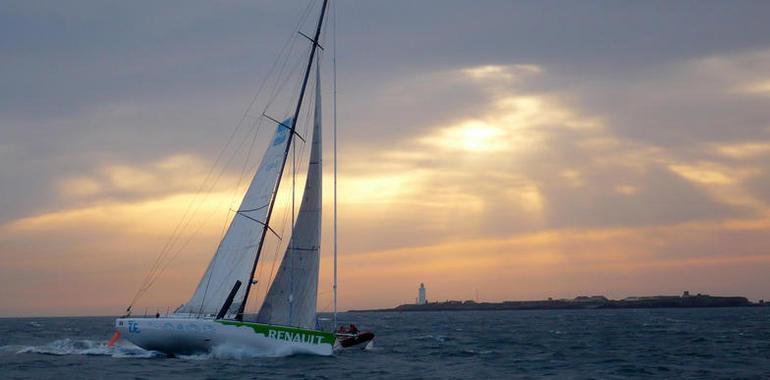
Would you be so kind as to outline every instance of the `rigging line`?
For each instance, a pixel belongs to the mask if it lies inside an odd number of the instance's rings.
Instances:
[[[280,221],[281,229],[280,227],[281,234],[283,237],[289,214],[289,207],[282,207],[281,205],[288,203],[289,194],[285,192],[280,193],[279,191],[277,205],[273,207],[278,207],[282,209],[282,213],[278,220]],[[275,266],[278,260],[279,251],[284,247],[279,241],[275,246],[275,247],[271,261],[272,262],[271,267],[270,274],[267,281],[262,281],[268,284],[272,283]],[[256,278],[260,279],[265,266],[258,263],[258,270]],[[257,281],[255,292],[258,299],[261,294],[260,291],[262,282]],[[300,157],[303,154],[306,144],[302,144],[300,150]],[[266,286],[263,298],[266,298],[270,288]],[[303,131],[306,135],[307,128]],[[285,177],[282,182],[287,180]]]
[[[246,172],[247,166],[251,159],[252,152],[257,138],[260,127],[263,124],[259,121],[256,128],[253,132],[253,137],[251,140],[247,154],[243,164],[239,178],[231,197],[230,202],[230,208],[231,210],[235,200],[236,194],[240,187]],[[199,310],[199,315],[201,312],[206,299],[212,275],[209,275],[206,284],[201,302],[201,307]],[[226,215],[226,219],[220,233],[220,245],[217,250],[221,247],[221,243],[224,238],[230,214],[229,211]],[[211,273],[213,273],[216,261],[212,261],[212,266]]]
[[[242,139],[236,149],[231,155],[223,167],[209,187],[201,200],[197,204],[193,212],[182,227],[182,231],[190,224],[200,208],[208,198],[211,192],[218,183],[219,180],[233,161],[238,153],[244,145],[247,139]],[[176,248],[174,246],[182,237],[181,231],[175,238],[168,250],[169,252]],[[252,129],[256,128],[258,133],[262,124],[258,121],[255,121],[252,125]],[[185,247],[200,229],[199,227],[194,234],[190,235],[184,245]],[[213,214],[215,210],[210,213]]]
[[[232,211],[235,203],[236,196],[247,191],[250,184],[245,184],[245,189],[241,189],[242,183],[244,183],[244,178],[246,177],[246,173],[251,171],[249,165],[252,160],[252,156],[261,125],[263,121],[259,121],[257,128],[252,138],[236,185],[232,192],[229,204],[229,210]],[[220,242],[224,237],[225,233],[230,220],[230,212],[226,213],[225,221],[222,227],[220,235]]]
[[[278,246],[279,248],[280,246],[280,240],[281,240],[280,236],[283,235],[283,229],[282,229],[280,234],[279,235],[274,229],[267,225],[261,222],[246,215],[241,214],[241,216],[243,216],[256,222],[263,225],[264,227],[269,229],[271,232],[277,236],[279,241]],[[229,273],[230,274],[236,269],[238,268],[234,267],[230,269],[230,271],[226,277],[229,277]],[[220,283],[220,289],[222,285]],[[253,281],[253,278],[250,280]]]
[[[204,180],[201,184],[195,195],[188,204],[182,217],[177,224],[172,234],[169,238],[156,259],[151,268],[145,276],[145,279],[141,282],[141,286],[135,295],[130,304],[133,305],[139,297],[144,292],[158,268],[167,254],[172,241],[175,241],[180,227],[186,219],[190,209],[191,209],[194,202],[201,193],[213,172],[215,168],[218,164],[226,149],[232,142],[239,129],[240,129],[241,123],[239,123],[232,133],[225,146],[220,152]]]
[[[289,58],[295,50],[297,39],[296,33],[300,30],[305,18],[309,15],[312,3],[307,5],[308,6],[302,20],[296,25],[290,38],[289,50],[278,74],[276,77],[275,83],[263,109],[263,115],[272,106],[278,97],[279,92],[287,87],[285,86],[292,74],[297,71],[302,61],[297,59],[287,72],[286,68],[289,62]],[[297,91],[291,91],[292,95]]]
[[[255,299],[262,297],[263,301],[267,297],[267,293],[269,290],[269,286],[265,287],[264,294],[261,291],[261,287],[262,283],[269,284],[272,282],[274,272],[277,261],[279,251],[282,247],[281,242],[276,242],[273,249],[271,261],[271,268],[269,277],[264,281],[258,281],[262,278],[262,274],[266,265],[264,262],[258,262],[258,271],[255,278],[258,280],[256,284],[255,293]],[[289,208],[287,207],[282,207],[283,204],[288,203],[288,194],[284,192],[278,195],[279,197],[276,207],[280,208],[281,215],[277,219],[281,236],[285,231],[287,223]],[[254,305],[256,310],[258,308]]]
[[[279,250],[283,247],[280,243],[275,246],[273,254],[269,280],[272,280],[273,275],[277,261]],[[281,222],[281,235],[283,235],[288,217],[288,208],[284,208],[283,213],[279,219]],[[286,77],[282,82],[280,88],[286,88],[285,84],[289,81],[290,73],[295,72],[301,62],[299,60],[290,71],[288,70]],[[259,270],[257,273],[257,279],[261,278],[265,265],[259,265]],[[298,90],[301,84],[302,78],[297,78],[293,89]],[[259,297],[261,285],[262,282],[257,281],[255,294]],[[265,106],[263,114],[267,112],[267,110],[272,104],[272,102]],[[266,287],[264,297],[266,297],[270,287]],[[289,197],[287,193],[284,197],[285,198]],[[292,91],[293,94],[299,91]],[[282,200],[279,204],[285,203]],[[254,279],[252,274],[252,284]],[[269,283],[272,281],[268,281],[265,283]],[[297,30],[300,29],[298,25]],[[277,93],[276,89],[275,93]],[[295,132],[296,134],[296,127]],[[304,150],[304,143],[303,148]]]
[[[324,306],[320,308],[321,312],[327,312],[330,308],[331,305],[332,307],[332,301],[328,301]],[[319,293],[319,295],[324,295],[330,293],[328,292],[324,293]]]
[[[310,15],[313,8],[313,3],[311,2],[305,6],[305,9],[289,35],[290,46],[288,56],[290,56],[296,44],[297,38],[297,33]],[[285,67],[285,61],[283,66],[276,77],[276,85],[281,82],[280,80],[283,75]],[[272,103],[277,93],[277,88],[274,86],[272,89],[271,95],[269,98]],[[288,57],[286,61],[288,63]]]
[[[295,73],[299,71],[301,67],[301,62],[295,62],[288,71],[286,76],[281,83],[281,89],[287,89],[287,91],[291,93],[298,93],[303,81],[302,77],[295,78],[293,82],[293,87],[289,87],[287,84],[291,82],[291,74]],[[264,109],[263,114],[267,114],[268,109],[272,106],[273,102],[272,101],[266,105]],[[273,98],[274,99],[278,99],[278,94],[277,92]],[[295,99],[292,95],[291,102],[295,101]],[[289,109],[288,112],[292,112]]]
[[[286,200],[288,198],[288,194],[283,194],[281,199],[276,203],[279,205],[274,207],[280,207],[282,213],[278,220],[278,224],[280,227],[280,231],[282,235],[285,231],[286,223],[288,217],[288,213],[289,209],[286,207],[281,207],[282,204],[287,203]],[[277,258],[278,252],[282,245],[276,243],[275,248],[274,256],[273,257],[273,262]],[[272,271],[271,274],[268,280],[272,280]],[[261,271],[257,277],[257,278],[261,278]],[[261,266],[261,268],[265,266]]]
[[[290,248],[291,256],[289,264],[290,268],[289,276],[289,325],[292,324],[294,308],[294,278],[296,275],[295,258],[296,245],[296,241],[294,237],[294,231],[298,216],[295,208],[296,196],[296,188],[297,156],[296,152],[297,144],[294,143],[292,157],[292,215],[292,237],[290,241],[291,246]],[[307,98],[308,105],[304,110],[304,118],[305,122],[303,124],[306,136],[309,136],[309,132],[310,126],[316,122],[310,118],[311,108],[309,104],[312,104],[315,99],[315,93],[313,90]],[[304,156],[305,149],[308,144],[302,144],[300,147],[300,157]],[[300,163],[301,172],[305,171],[304,166]],[[307,175],[304,180],[307,182]],[[304,163],[304,160],[299,161]],[[284,260],[287,258],[284,255]]]
[[[272,282],[276,263],[277,263],[278,253],[281,247],[281,244],[276,244],[274,249],[272,261],[270,274],[266,282],[268,284]],[[283,213],[279,219],[281,227],[281,234],[285,233],[286,223],[288,216],[288,208],[284,208]],[[262,298],[266,298],[270,287],[265,287],[265,293]],[[257,278],[261,278],[261,274],[263,269],[265,265],[264,264],[260,267],[260,271]],[[258,281],[256,293],[258,297],[260,295],[259,290],[260,283]]]
[[[299,98],[297,102],[292,121],[292,129],[295,131],[305,92],[308,79],[316,51],[317,45],[313,44],[311,47],[307,65],[303,79],[303,83],[299,94]],[[288,136],[288,140],[281,165],[282,167],[279,173],[279,181],[276,182],[273,192],[273,196],[271,200],[271,207],[268,211],[266,221],[268,224],[272,213],[272,206],[276,199],[275,194],[278,190],[279,182],[284,170],[289,149],[293,140],[294,134],[290,133]],[[321,13],[319,17],[314,38],[317,40],[319,36],[325,13],[328,0],[323,0],[323,5],[321,9]],[[264,238],[267,230],[263,229],[260,241],[260,248],[257,252],[257,255],[253,264],[250,278],[253,278],[254,273],[259,257]],[[248,299],[248,295],[251,288],[251,282],[249,282],[244,299]],[[238,314],[242,315],[246,304],[242,304]]]
[[[294,50],[296,40],[292,39],[290,45],[289,50],[286,55],[286,56],[281,65],[278,73],[275,78],[275,80],[263,108],[263,113],[265,113],[268,108],[270,108],[277,98],[281,90],[285,88],[285,83],[288,82],[289,78],[294,70],[286,70],[287,67],[294,67],[289,65],[289,58]]]
[[[292,120],[292,132],[296,131],[297,120],[299,116],[311,68],[316,51],[317,45],[313,44],[311,47],[307,65],[303,79],[303,82]],[[278,180],[275,184],[271,201],[271,206],[268,210],[266,221],[268,224],[270,219],[276,199],[276,193],[278,192],[281,180],[286,163],[287,157],[294,135],[293,133],[289,133],[286,147],[284,153]],[[323,4],[316,29],[314,39],[317,40],[321,30],[328,0],[323,0]],[[260,246],[253,264],[250,276],[252,279],[256,269],[261,249],[264,243],[264,238],[268,229],[263,228],[260,240]],[[248,295],[252,284],[250,280],[246,288],[246,294],[243,299],[248,301]],[[242,302],[238,314],[241,318],[246,305]]]
[[[299,120],[303,120],[302,127],[302,135],[310,136],[311,131],[311,127],[314,123],[314,119],[311,119],[311,113],[313,110],[308,106],[302,111],[304,112],[303,117]],[[301,143],[303,144],[295,143],[299,145],[299,155],[300,159],[298,165],[298,172],[301,173],[306,172],[306,170],[309,166],[309,150],[308,153],[308,160],[302,159],[305,155],[306,150],[309,144],[306,142]],[[308,105],[313,103],[315,99],[315,94],[313,93],[308,95],[307,100]],[[305,183],[307,179],[307,176],[305,176]],[[312,151],[312,145],[311,148]]]
[[[281,192],[276,207],[280,207],[283,213],[279,219],[281,227],[281,235],[283,235],[287,223],[290,207],[281,207],[280,205],[287,203],[286,199],[291,195],[287,192]],[[275,267],[278,262],[279,251],[284,247],[279,242],[275,247],[271,261],[271,267],[269,277],[264,282],[269,285],[274,280]],[[309,135],[310,126],[315,122],[309,118],[312,111],[309,106],[303,110],[303,116],[298,119],[300,120],[303,134]],[[307,160],[309,165],[309,160],[299,159],[299,172],[305,172],[307,167],[305,164]],[[304,157],[308,144],[304,143],[299,145],[299,157]],[[262,274],[265,266],[258,263],[257,279],[262,278]],[[256,285],[255,293],[258,299],[261,294],[260,291],[262,281],[258,281]],[[308,95],[307,102],[312,103],[315,99],[315,92]],[[263,298],[266,298],[270,288],[266,286]],[[288,179],[283,180],[288,182]]]
[[[151,270],[149,277],[143,286],[139,290],[138,295],[144,294],[156,281],[158,276],[162,273],[171,261],[178,256],[179,252],[186,247],[191,239],[195,236],[202,226],[201,224],[191,236],[190,235],[181,248],[174,254],[166,265],[162,265],[162,261],[171,251],[181,237],[182,232],[190,223],[200,207],[207,198],[209,194],[207,192],[188,219],[186,219],[189,209],[202,191],[200,188],[196,196],[191,201],[183,217],[180,221],[179,224],[186,220],[182,226],[178,234],[172,235],[170,246],[163,253],[162,251],[158,261]],[[237,131],[241,126],[243,121],[248,117],[250,112],[268,81],[265,79],[262,83],[259,90],[252,100],[252,101],[243,116],[239,122],[238,126],[231,137],[228,143],[222,151],[220,151],[220,156],[222,156],[227,147],[234,137]],[[275,61],[269,73],[268,78],[277,65],[277,63],[281,61],[280,56],[286,49],[287,46],[293,45],[292,40],[295,38],[294,33],[297,31],[295,30],[284,45],[284,47],[279,55],[279,59]],[[210,192],[216,184],[227,166],[228,168],[234,156],[235,156],[235,151],[207,191]],[[202,189],[208,181],[216,166],[215,164],[210,170],[210,172],[205,181],[201,185]],[[281,66],[284,68],[290,54],[285,54],[284,64]],[[303,18],[306,18],[309,13],[310,6],[308,6],[304,15]],[[236,152],[239,150],[243,143],[241,140],[241,143],[237,149]],[[136,301],[133,299],[132,304]],[[302,19],[299,23],[303,23]],[[222,158],[219,156],[218,160]]]
[[[161,251],[159,256],[149,274],[154,273],[162,260],[177,242],[185,227],[180,230],[180,226],[186,226],[186,221],[188,217],[193,219],[195,212],[188,214],[191,208],[203,191],[225,153],[245,121],[248,117],[255,104],[267,83],[271,72],[274,71],[276,66],[291,40],[291,35],[279,54],[279,58],[273,64],[265,80],[263,80],[258,90],[253,97],[246,110],[237,124],[233,132],[225,145],[220,151],[215,162],[210,169],[206,177],[200,186],[194,197],[190,201],[182,217],[177,224],[174,231]]]
[[[288,301],[289,305],[288,320],[288,324],[292,326],[294,303],[294,290],[295,264],[296,256],[295,252],[296,248],[296,242],[294,232],[296,225],[297,217],[295,205],[296,199],[296,191],[297,155],[296,150],[298,145],[295,143],[292,147],[292,162],[291,207],[291,237],[287,253],[290,253],[289,262],[289,283],[290,287]],[[305,130],[308,130],[310,124],[314,124],[315,120],[310,120],[311,107],[307,106],[304,110]],[[315,100],[314,93],[311,93],[306,102],[310,103]],[[300,156],[302,156],[305,148],[308,144],[302,144]],[[287,260],[286,255],[283,260]],[[317,59],[316,65],[319,63]]]
[[[315,7],[315,2],[309,2],[302,17],[295,26],[294,32],[291,36],[292,46],[291,44],[292,52],[297,43],[298,39],[298,32],[300,32],[302,27],[303,26]],[[277,86],[274,90],[268,102],[265,106],[264,112],[270,107],[277,98],[278,92],[280,90],[284,87],[280,86],[280,87]],[[288,80],[288,76],[301,66],[303,60],[299,59],[295,61],[295,65],[287,72],[287,76],[286,80]],[[281,79],[282,72],[278,77],[278,83],[282,82]],[[291,94],[295,94],[297,92],[292,90]]]
[[[196,229],[187,239],[181,247],[174,254],[160,269],[157,275],[148,285],[145,291],[155,284],[155,283],[165,271],[174,259],[185,249],[192,239],[201,229],[205,225],[205,221],[200,223]],[[304,152],[306,144],[302,144],[300,147],[300,152]],[[305,119],[306,121],[310,111],[306,109],[305,114]],[[229,166],[230,162],[231,162],[234,155],[232,155],[226,166]],[[307,130],[307,124],[305,124],[305,133]],[[198,209],[202,204],[204,203],[198,203]],[[188,222],[188,225],[192,220],[191,218]],[[238,149],[240,151],[240,145]],[[209,214],[211,214],[215,211],[213,211]],[[207,193],[206,197],[209,195]],[[223,174],[223,172],[219,175]]]
[[[249,169],[249,164],[252,160],[252,156],[258,135],[259,129],[262,125],[262,121],[259,120],[257,129],[254,134],[251,140],[238,180],[234,189],[232,193],[229,205],[229,209],[233,209],[237,194],[241,193],[241,184],[244,183],[244,178],[246,177],[247,169]],[[227,224],[226,222],[222,229],[222,235],[224,235]],[[245,189],[247,192],[249,184],[247,184]],[[229,216],[229,213],[226,214]],[[219,238],[221,239],[223,236]]]
[[[296,171],[296,143],[292,145],[292,180],[291,203],[291,237],[289,241],[291,255],[290,256],[290,287],[288,300],[289,304],[288,321],[288,325],[292,325],[294,282],[293,284],[294,272],[294,254],[293,254],[295,239],[294,235],[295,225],[295,207]]]
[[[295,263],[297,254],[295,253],[297,249],[294,233],[298,216],[295,209],[296,191],[296,172],[297,162],[296,153],[297,143],[292,146],[292,215],[292,224],[291,226],[292,236],[290,240],[290,248],[289,252],[291,253],[289,265],[290,267],[290,277],[289,307],[288,324],[292,325],[293,320],[294,302],[295,282],[296,270]],[[311,108],[309,104],[304,111],[305,129],[307,132],[312,124],[313,130],[315,127],[315,117],[311,119]],[[314,90],[307,99],[307,102],[311,104],[316,100]],[[307,144],[303,144],[301,147],[300,157],[302,157]],[[316,58],[316,67],[318,69],[320,54]],[[315,115],[314,106],[312,110],[314,117]],[[308,157],[308,168],[309,162],[310,157]],[[304,180],[307,182],[307,175]],[[309,136],[309,132],[304,133]]]
[[[287,48],[294,37],[292,32],[287,39],[279,53],[278,58],[273,63],[267,75],[260,85],[258,90],[253,97],[237,126],[239,129],[242,124],[250,115],[249,115],[260,95],[269,81],[268,80],[272,75],[281,60],[280,57],[287,57],[282,61],[285,62],[288,58],[286,52]],[[213,171],[216,167],[218,162],[221,158],[234,137],[234,136],[238,129],[236,129],[226,145],[220,152],[217,160],[210,170],[206,180],[202,183],[198,193],[202,192],[202,188],[205,186]],[[305,10],[303,18],[306,18],[310,8],[309,5]],[[194,198],[191,203],[195,201]]]
[[[312,7],[312,3],[308,3],[305,8],[301,16],[289,35],[287,42],[288,49],[278,74],[276,76],[274,85],[270,91],[265,107],[263,110],[264,112],[270,106],[275,99],[278,92],[282,87],[282,78],[287,63],[296,43],[296,31],[300,29],[311,12]]]
[[[279,252],[283,246],[279,244],[275,248],[273,255],[270,275],[266,283],[271,283],[274,278],[273,275],[275,271],[275,266],[278,261],[278,256]],[[290,207],[282,207],[283,213],[279,219],[281,222],[281,234],[282,236],[287,223]],[[310,123],[309,120],[310,109],[306,109],[303,117],[299,119],[302,120],[303,132],[307,135]],[[279,206],[286,203],[290,195],[288,192],[284,192],[277,203]],[[299,157],[304,157],[306,148],[308,144],[300,144]],[[306,160],[300,158],[299,172],[304,172],[307,167],[303,164]],[[263,265],[259,267],[259,271],[256,278],[261,278]],[[314,94],[310,94],[310,103],[314,98]],[[256,294],[260,294],[258,290]]]
[[[260,291],[262,283],[270,284],[274,278],[276,264],[280,261],[278,259],[279,251],[284,248],[282,244],[277,243],[274,248],[272,253],[270,273],[266,281],[258,281],[256,285],[255,294],[257,295],[257,299],[261,296],[266,299],[270,287],[265,287],[264,294]],[[275,207],[280,208],[282,213],[278,219],[282,236],[284,234],[287,224],[289,213],[289,207],[281,206],[288,203],[289,194],[286,192],[279,192],[278,197],[279,197]],[[262,278],[262,274],[266,265],[258,263],[258,271],[256,276],[257,280]],[[304,121],[303,123],[304,127],[303,133],[307,134],[307,128],[306,118],[299,118]],[[300,150],[300,156],[303,156],[305,148],[307,144],[302,144]]]
[[[198,199],[201,193],[200,191],[190,202],[178,226],[182,229],[177,229],[177,233],[173,234],[170,239],[168,245],[161,253],[158,257],[156,266],[149,272],[149,279],[152,279],[164,261],[175,247],[176,244],[183,235],[188,225],[192,222],[201,206],[205,201],[207,199],[210,192],[217,184],[221,175],[229,165],[232,159],[237,153],[243,145],[242,141],[236,149],[236,150],[217,176],[213,183],[211,183],[205,191],[206,193],[202,199]],[[204,187],[208,182],[208,178],[204,182]],[[193,208],[193,204],[195,204],[194,210],[190,213]],[[195,200],[199,200],[198,204]],[[152,282],[154,281],[149,281],[148,284]]]
[[[139,289],[129,304],[128,311],[138,299],[140,295],[154,281],[150,281],[160,264],[162,257],[166,255],[170,249],[169,244],[173,241],[178,240],[175,237],[181,226],[193,204],[198,197],[213,173],[219,162],[222,158],[225,152],[234,139],[266,85],[273,72],[289,44],[296,37],[294,29],[284,44],[276,59],[269,70],[267,76],[262,80],[260,85],[249,105],[228,139],[224,147],[220,150],[214,163],[210,168],[204,180],[195,195],[188,204],[182,218],[178,222],[174,230],[150,269],[142,281]],[[308,5],[295,30],[301,25],[310,13],[311,6]]]
[[[263,114],[266,113],[268,108],[271,107],[274,102],[278,97],[279,91],[286,88],[285,83],[287,83],[293,72],[297,72],[299,68],[302,64],[302,60],[297,59],[289,71],[285,70],[286,65],[285,63],[277,77],[276,86],[274,87],[271,95],[263,110]],[[290,55],[296,45],[298,38],[296,34],[300,29],[305,20],[309,15],[310,9],[312,9],[313,3],[308,4],[307,12],[303,17],[303,19],[296,25],[294,35],[292,35],[291,44],[291,52],[287,55]],[[299,91],[299,86],[302,82],[302,77],[298,77],[296,87],[291,88],[290,94],[295,94]],[[287,77],[283,78],[284,71]],[[288,63],[288,56],[286,61]]]
[[[206,223],[207,218],[204,219],[187,238],[184,242],[182,246],[178,248],[174,254],[161,266],[157,274],[148,285],[146,291],[157,281],[177,256],[185,249]],[[198,203],[194,213],[198,211],[210,194],[216,184],[224,173],[224,170],[219,173],[214,182],[208,190],[203,199],[200,203]],[[235,151],[224,167],[229,167],[237,151]],[[191,217],[184,226],[185,229],[192,221]],[[240,148],[246,140],[242,140],[237,150],[240,150]],[[210,216],[217,211],[216,209],[209,212],[208,216]]]
[[[193,233],[188,236],[182,247],[179,248],[168,260],[164,262],[161,260],[154,276],[142,291],[142,295],[153,285],[168,266],[189,243],[192,239],[206,223],[206,218],[197,226]],[[241,140],[239,145],[230,157],[225,165],[215,178],[214,181],[206,191],[201,201],[196,205],[195,209],[191,215],[186,221],[182,227],[182,230],[186,229],[190,224],[200,208],[208,198],[214,188],[225,171],[224,169],[230,166],[230,164],[238,152],[245,142],[245,140]],[[180,233],[172,244],[172,248],[167,251],[163,257],[164,258],[170,254],[175,247],[173,247],[182,235]],[[212,210],[207,216],[211,216],[217,210]]]

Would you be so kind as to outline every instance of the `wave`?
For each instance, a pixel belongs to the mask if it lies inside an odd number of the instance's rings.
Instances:
[[[433,340],[439,342],[445,342],[448,338],[447,336],[441,335],[432,335],[428,334],[430,335],[421,335],[413,337],[413,339],[422,341],[425,340]]]
[[[160,352],[145,350],[124,340],[119,340],[113,348],[107,347],[107,341],[65,338],[42,345],[33,346],[15,345],[0,346],[0,353],[28,354],[28,353],[59,356],[70,355],[103,356],[110,356],[114,358],[162,358],[168,356]],[[256,358],[292,356],[292,352],[285,350],[277,350],[270,352],[255,349],[247,346],[222,344],[214,347],[209,353],[186,355],[175,355],[177,359],[188,360],[231,359],[239,360]]]
[[[263,349],[257,350],[252,347],[241,345],[221,344],[212,348],[211,352],[208,354],[202,355],[208,358],[223,359],[234,359],[238,360],[254,358],[271,358],[292,356],[294,353],[290,350],[277,348],[272,351],[266,351]]]
[[[145,358],[156,357],[163,354],[152,351],[148,351],[131,344],[120,342],[112,348],[108,347],[106,341],[99,341],[84,339],[75,339],[65,338],[42,345],[36,346],[10,345],[0,347],[0,351],[9,352],[14,352],[18,354],[33,353],[48,355],[58,355],[56,356],[68,355],[111,356],[117,358]]]
[[[104,356],[110,356],[114,358],[143,358],[166,357],[163,353],[145,350],[128,342],[121,340],[112,348],[108,347],[106,341],[100,341],[84,339],[73,339],[67,338],[58,340],[42,345],[33,346],[15,345],[0,346],[0,352],[23,354],[29,353],[60,356],[69,355]],[[278,357],[289,356],[290,353],[276,351],[267,353],[244,346],[218,345],[210,353],[187,355],[177,355],[176,357],[183,360],[235,359],[246,359],[262,357]]]
[[[281,352],[266,352],[263,350],[256,350],[246,346],[226,345],[219,345],[212,348],[211,352],[198,354],[184,355],[175,355],[175,357],[184,360],[207,360],[214,359],[237,360],[260,358],[270,358],[291,356],[291,353]]]
[[[371,340],[365,345],[363,349],[364,351],[373,352],[380,352],[384,350],[381,347],[375,346],[374,340]]]

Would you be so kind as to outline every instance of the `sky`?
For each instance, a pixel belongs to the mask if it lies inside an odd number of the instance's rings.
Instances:
[[[420,282],[426,283],[429,300],[474,299],[489,301],[560,298],[599,294],[615,297],[693,292],[770,299],[770,69],[770,3],[758,1],[609,2],[605,1],[340,1],[336,3],[339,146],[339,308],[378,308],[413,302]],[[284,44],[292,33],[308,1],[193,1],[10,1],[0,6],[0,316],[43,315],[117,315],[123,311],[197,192]],[[151,310],[173,308],[188,299],[213,254],[242,180],[242,167],[235,165],[222,171],[222,180],[202,205],[201,217],[158,283],[139,304]],[[323,57],[326,131],[323,252],[318,307],[323,312],[331,309],[330,56],[328,29]]]

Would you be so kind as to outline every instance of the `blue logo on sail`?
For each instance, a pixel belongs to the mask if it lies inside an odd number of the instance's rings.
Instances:
[[[281,123],[281,125],[278,125],[276,131],[275,136],[270,146],[275,146],[280,144],[286,141],[292,121],[292,118],[288,118]]]

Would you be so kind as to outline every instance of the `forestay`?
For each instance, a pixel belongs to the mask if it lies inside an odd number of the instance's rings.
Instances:
[[[177,313],[213,317],[219,312],[236,282],[240,281],[242,285],[237,292],[224,318],[232,318],[236,316],[244,299],[257,253],[271,202],[271,198],[280,174],[290,131],[288,127],[292,125],[291,117],[278,126],[239,208],[233,218],[227,231],[207,269],[190,300],[175,312]]]

